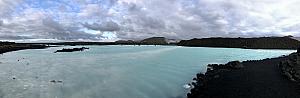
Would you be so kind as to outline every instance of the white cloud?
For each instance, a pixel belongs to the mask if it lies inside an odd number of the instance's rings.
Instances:
[[[159,36],[187,39],[195,37],[201,37],[224,36],[228,37],[247,36],[267,36],[291,34],[300,36],[300,20],[299,16],[300,0],[65,0],[57,1],[45,0],[45,2],[31,4],[22,0],[0,0],[0,36],[5,36],[8,38],[21,38],[35,38],[42,39],[47,38],[52,39],[72,40],[81,39],[100,39],[104,37],[100,36],[103,32],[115,32],[116,37],[123,39],[141,39],[146,37]],[[83,29],[93,30],[92,33]]]
[[[16,6],[18,6],[21,2],[22,4],[23,0],[0,0],[0,18],[3,17],[1,18],[5,17],[9,17],[11,13],[12,13]]]
[[[97,4],[87,4],[81,11],[81,12],[77,14],[81,17],[90,18],[95,16],[96,17],[101,16],[105,14],[104,10],[102,10],[100,6]]]

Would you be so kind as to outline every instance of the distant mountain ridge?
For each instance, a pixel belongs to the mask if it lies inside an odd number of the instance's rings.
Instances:
[[[183,40],[181,41],[176,45],[181,46],[202,47],[215,47],[234,48],[238,48],[257,49],[296,49],[299,47],[300,43],[299,41],[289,37],[268,37],[250,38],[224,38],[219,37],[215,38],[205,38],[199,39]]]
[[[148,44],[153,45],[151,44],[158,45],[164,45],[168,44],[167,39],[163,37],[150,37],[152,38],[147,38],[139,42],[142,44],[146,44],[147,45]]]
[[[196,38],[189,40],[170,39],[163,37],[154,37],[148,38],[141,40],[121,40],[113,42],[69,42],[49,43],[22,43],[25,44],[33,44],[54,45],[73,45],[71,46],[78,45],[176,45],[180,46],[199,47],[215,47],[232,48],[236,48],[257,49],[297,49],[300,45],[300,41],[295,39],[294,37],[290,37],[284,36],[286,37],[267,37],[247,38],[226,38],[218,37],[208,38],[204,38],[198,39]],[[7,45],[10,42],[6,42]]]
[[[170,39],[163,37],[149,37],[151,38],[147,38],[139,41],[131,40],[120,40],[115,42],[115,44],[124,45],[175,45],[181,40],[175,39]]]

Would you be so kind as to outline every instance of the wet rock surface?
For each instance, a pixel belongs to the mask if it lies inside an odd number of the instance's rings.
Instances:
[[[300,54],[298,53],[294,53],[290,55],[289,54],[288,60],[281,61],[278,66],[282,74],[282,75],[286,76],[289,80],[297,82],[300,82]]]
[[[68,48],[64,48],[60,50],[55,51],[54,53],[61,52],[72,52],[79,51],[83,51],[90,48],[85,47],[82,47],[80,48],[70,48],[70,49]]]
[[[64,81],[60,80],[52,80],[49,82],[54,83],[62,83]]]
[[[297,54],[292,54],[288,56],[284,56],[276,58],[269,59],[269,58],[261,60],[250,60],[242,62],[235,61],[224,64],[212,64],[208,65],[207,73],[198,73],[191,84],[193,88],[191,89],[190,93],[187,94],[187,98],[300,98],[299,82],[292,82],[295,81],[299,81],[299,77],[298,73],[299,67],[296,67],[299,61],[300,60],[295,60],[299,58]],[[291,78],[289,79],[285,78],[286,76]]]
[[[234,70],[237,70],[243,68],[243,64],[241,62],[237,61],[232,61],[225,64],[210,64],[206,66],[208,66],[207,71],[205,74],[201,73],[199,73],[195,76],[197,77],[192,79],[195,81],[191,83],[193,88],[191,90],[187,95],[188,98],[206,98],[207,96],[206,91],[208,86],[208,82],[214,79],[219,78],[220,78],[220,73],[223,72]]]

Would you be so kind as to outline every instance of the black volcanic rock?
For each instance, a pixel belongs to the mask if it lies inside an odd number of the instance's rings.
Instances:
[[[232,61],[230,62],[226,63],[228,64],[212,64],[206,65],[209,67],[209,71],[211,67],[212,70],[221,69],[239,69],[243,68],[243,64],[241,62],[237,61]]]
[[[260,60],[250,60],[242,62],[235,61],[224,64],[212,64],[208,65],[208,69],[206,73],[198,73],[191,83],[193,87],[187,95],[187,98],[300,98],[299,87],[300,73],[300,54],[293,53],[292,55],[275,58]],[[279,63],[279,69],[277,65],[278,65]]]
[[[206,94],[207,92],[206,91],[209,83],[208,82],[217,78],[220,78],[220,73],[229,71],[233,70],[237,70],[243,68],[243,64],[241,62],[237,61],[232,61],[225,64],[211,64],[207,65],[208,67],[207,72],[205,74],[199,73],[196,76],[196,78],[192,79],[196,81],[192,83],[192,86],[195,87],[191,89],[190,93],[187,94],[187,97],[190,98],[209,98]]]
[[[208,38],[198,39],[184,40],[180,41],[177,45],[182,46],[202,47],[218,47],[235,48],[239,48],[258,49],[297,49],[300,44],[300,42],[296,40],[289,37],[261,37],[259,38]]]
[[[60,50],[55,51],[54,53],[61,52],[70,52],[81,51],[85,51],[83,50],[88,49],[90,48],[82,47],[80,48],[78,48],[66,49],[65,48]]]
[[[297,49],[297,53],[300,53],[300,45]]]
[[[28,44],[22,43],[6,42],[0,42],[0,54],[7,52],[20,50],[27,49],[43,49],[48,47],[48,46],[40,44]]]
[[[300,82],[300,54],[298,53],[292,53],[294,54],[290,54],[288,57],[288,60],[281,61],[278,66],[282,74],[282,75],[286,76],[289,80]]]
[[[52,80],[49,82],[54,83],[62,83],[64,81],[60,80]]]
[[[230,61],[232,62],[228,62],[227,65],[228,66],[233,69],[239,69],[243,68],[243,64],[241,62],[237,61]]]

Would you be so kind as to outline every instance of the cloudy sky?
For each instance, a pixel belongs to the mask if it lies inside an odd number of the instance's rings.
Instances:
[[[63,40],[76,41],[80,40],[91,41],[108,41],[122,39],[139,39],[156,36],[162,36],[172,38],[185,39],[207,37],[241,37],[264,36],[276,36],[291,35],[298,36],[300,31],[300,0],[0,0],[0,40]]]

